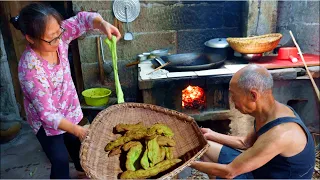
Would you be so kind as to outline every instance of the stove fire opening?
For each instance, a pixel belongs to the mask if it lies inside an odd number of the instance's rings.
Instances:
[[[182,91],[182,107],[185,109],[203,109],[205,106],[205,93],[203,89],[201,87],[197,86],[189,86],[183,90]]]

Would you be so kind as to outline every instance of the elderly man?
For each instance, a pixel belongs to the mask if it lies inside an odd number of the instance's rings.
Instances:
[[[208,151],[204,155],[201,161],[197,161],[191,164],[191,167],[208,174],[210,176],[215,176],[223,178],[239,178],[244,179],[248,178],[269,179],[302,179],[311,179],[315,163],[315,151],[314,142],[311,134],[298,115],[293,109],[276,101],[272,94],[273,79],[269,72],[263,67],[255,65],[249,65],[236,72],[231,80],[229,89],[232,100],[239,111],[244,114],[249,114],[255,118],[254,126],[249,134],[245,137],[239,137],[223,135],[206,128],[201,129],[210,146]],[[243,152],[236,149],[244,150]]]

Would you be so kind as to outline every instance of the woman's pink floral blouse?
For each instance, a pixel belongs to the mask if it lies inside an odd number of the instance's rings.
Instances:
[[[42,125],[48,137],[51,136],[65,133],[58,128],[60,121],[64,118],[77,125],[81,120],[83,116],[77,93],[71,76],[70,65],[68,59],[68,45],[72,40],[77,38],[87,31],[93,29],[93,19],[100,15],[96,13],[80,12],[75,16],[62,22],[62,27],[66,30],[60,40],[58,50],[59,64],[55,65],[50,64],[45,60],[39,56],[28,46],[22,55],[18,66],[19,78],[22,90],[24,94],[24,108],[25,106],[27,120],[36,134]]]

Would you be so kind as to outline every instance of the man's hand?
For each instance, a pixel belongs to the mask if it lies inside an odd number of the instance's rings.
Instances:
[[[214,141],[214,138],[215,132],[208,128],[201,128],[201,131],[206,139],[209,140]]]
[[[231,179],[235,177],[231,170],[231,169],[228,168],[228,165],[215,163],[211,162],[207,162],[195,161],[190,164],[190,167],[202,172],[203,172],[209,175],[209,177],[212,176],[218,176],[224,178]]]
[[[242,150],[250,148],[254,143],[256,139],[256,136],[254,131],[252,128],[252,131],[245,137],[232,136],[219,133],[211,130],[212,129],[206,128],[201,128],[201,131],[206,139],[210,141],[216,142],[220,144],[229,146],[236,149],[242,149]]]

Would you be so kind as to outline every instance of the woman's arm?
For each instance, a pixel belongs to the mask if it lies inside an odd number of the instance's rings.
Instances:
[[[63,21],[61,26],[66,30],[62,36],[62,40],[68,44],[73,40],[77,38],[86,32],[94,29],[93,24],[93,20],[97,17],[101,17],[100,14],[96,13],[88,12],[79,12],[78,14],[70,18]]]
[[[31,103],[30,105],[33,106],[36,112],[35,112],[39,117],[42,122],[48,126],[56,130],[59,129],[63,130],[75,135],[80,138],[83,138],[85,135],[85,130],[81,126],[75,125],[65,118],[58,110],[54,105],[54,100],[53,100],[51,88],[43,70],[36,61],[33,60],[34,57],[30,56],[31,57],[26,57],[31,60],[27,62],[25,68],[19,68],[19,78],[22,90],[23,90],[25,98],[29,99]]]
[[[95,18],[94,17],[93,24],[94,29],[99,29],[100,31],[108,36],[108,40],[109,38],[111,41],[112,35],[116,36],[117,40],[118,41],[121,37],[121,35],[118,29],[117,28],[106,21],[101,18],[103,17],[99,17],[99,16]]]
[[[87,133],[87,130],[84,128],[78,125],[72,123],[66,119],[63,118],[60,122],[58,128],[62,130],[66,131],[76,136],[81,140],[83,140],[85,137]]]
[[[62,37],[62,40],[68,44],[73,40],[77,38],[89,30],[98,29],[103,33],[107,34],[110,39],[112,34],[116,36],[118,40],[119,38],[120,40],[121,35],[117,28],[105,21],[103,19],[100,14],[91,12],[79,12],[77,15],[70,18],[62,22],[62,26],[65,30],[65,31]]]

